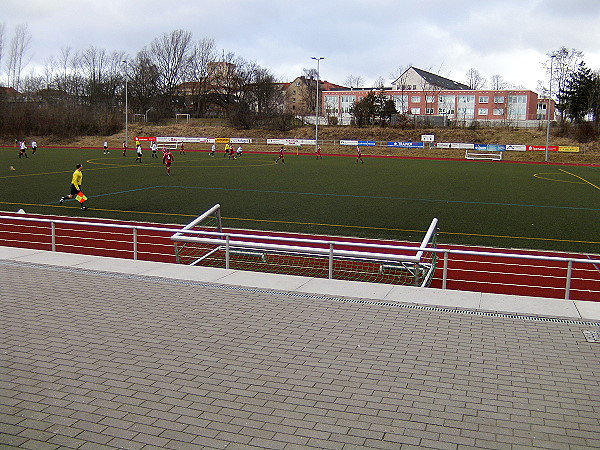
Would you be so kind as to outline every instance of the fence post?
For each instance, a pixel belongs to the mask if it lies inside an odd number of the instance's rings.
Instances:
[[[54,253],[56,250],[56,225],[54,221],[51,221],[51,249]]]
[[[133,259],[136,260],[138,259],[138,239],[137,227],[133,227]]]
[[[413,265],[414,271],[414,284],[417,288],[420,284],[420,267],[418,263],[416,263]]]
[[[229,262],[230,254],[229,250],[230,242],[230,236],[226,234],[225,256],[225,268],[228,269],[229,269],[229,265],[230,261]]]
[[[329,244],[329,260],[328,277],[329,279],[333,279],[333,254],[334,244],[335,243],[331,242]]]
[[[446,289],[447,285],[447,281],[448,263],[449,252],[446,250],[444,252],[443,275],[442,282],[442,289]]]
[[[570,295],[571,280],[572,274],[572,269],[573,261],[569,259],[568,263],[567,272],[566,282],[565,293],[565,299],[569,301]]]

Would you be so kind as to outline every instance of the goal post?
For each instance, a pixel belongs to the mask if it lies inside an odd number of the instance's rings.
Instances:
[[[399,244],[391,241],[384,243],[370,241],[358,238],[326,237],[315,237],[247,230],[235,230],[223,232],[219,205],[217,204],[171,237],[175,244],[177,262],[190,265],[201,265],[231,269],[276,273],[324,278],[379,282],[417,286],[429,286],[436,268],[437,252],[430,250],[436,247],[438,219],[434,219],[418,247]]]
[[[190,122],[190,114],[184,113],[177,113],[175,116],[176,122],[183,121],[185,120],[187,124],[188,123]]]
[[[499,151],[493,152],[484,152],[480,151],[466,150],[465,153],[465,159],[474,160],[486,160],[499,161],[503,160],[503,152]]]
[[[207,233],[222,233],[222,221],[220,209],[220,204],[216,204],[180,230],[171,237],[174,243],[176,258],[177,263],[185,263],[191,265],[196,265],[216,251],[220,247],[210,244],[203,244],[197,240]]]

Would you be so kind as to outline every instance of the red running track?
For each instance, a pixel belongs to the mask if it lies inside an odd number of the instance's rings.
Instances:
[[[55,251],[63,252],[134,259],[134,239],[137,243],[137,259],[141,260],[176,263],[174,245],[170,238],[175,231],[181,229],[181,225],[171,225],[90,218],[86,219],[57,216],[9,213],[0,213],[6,219],[0,219],[0,245],[41,250],[52,250],[52,225],[47,221],[60,220],[68,223],[55,223]],[[449,254],[448,261],[446,289],[554,298],[565,298],[567,262],[528,259],[529,256],[540,256],[598,260],[600,256],[569,253],[438,245],[439,249],[478,251],[489,253],[506,253],[523,255],[523,259],[479,255]],[[600,264],[573,263],[569,299],[600,301]],[[271,238],[288,237],[330,240],[329,236],[314,236],[284,233],[243,230],[244,233],[266,236]],[[344,242],[350,250],[353,243],[408,245],[415,244],[335,236],[336,242]],[[442,288],[443,257],[441,254],[431,287]],[[155,227],[163,230],[149,230],[137,229],[134,238],[133,227]],[[38,219],[46,221],[24,221],[17,218]],[[75,224],[84,220],[88,225]]]

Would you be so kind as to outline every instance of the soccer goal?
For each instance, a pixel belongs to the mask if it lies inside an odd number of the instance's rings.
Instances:
[[[157,141],[157,145],[160,151],[163,147],[166,149],[170,151],[176,151],[180,149],[181,142],[166,142],[158,143]]]
[[[295,275],[322,278],[351,280],[420,286],[429,286],[436,268],[437,256],[435,251],[438,229],[438,219],[433,219],[420,245],[412,243],[403,245],[392,241],[381,243],[358,238],[321,236],[317,237],[287,233],[250,230],[223,230],[220,209],[218,203],[170,237],[174,242],[177,262],[183,264]]]
[[[189,123],[190,119],[190,114],[179,113],[175,115],[176,121],[177,122],[182,121],[186,121],[186,123]]]
[[[473,151],[465,150],[465,159],[474,160],[486,160],[501,161],[503,158],[503,153],[499,151],[497,152],[487,152]]]

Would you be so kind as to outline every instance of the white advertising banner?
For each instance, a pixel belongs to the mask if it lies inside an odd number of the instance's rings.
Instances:
[[[156,143],[175,143],[179,142],[192,143],[205,143],[209,142],[209,138],[201,137],[156,137]]]
[[[310,140],[304,139],[267,139],[267,145],[279,145],[290,146],[311,145],[315,145],[315,139]]]
[[[519,151],[526,151],[526,145],[506,145],[506,150]]]
[[[450,148],[457,149],[474,149],[475,145],[476,144],[462,143],[450,143]]]
[[[252,143],[252,139],[250,138],[230,138],[230,142],[232,143],[243,144],[248,144]]]

